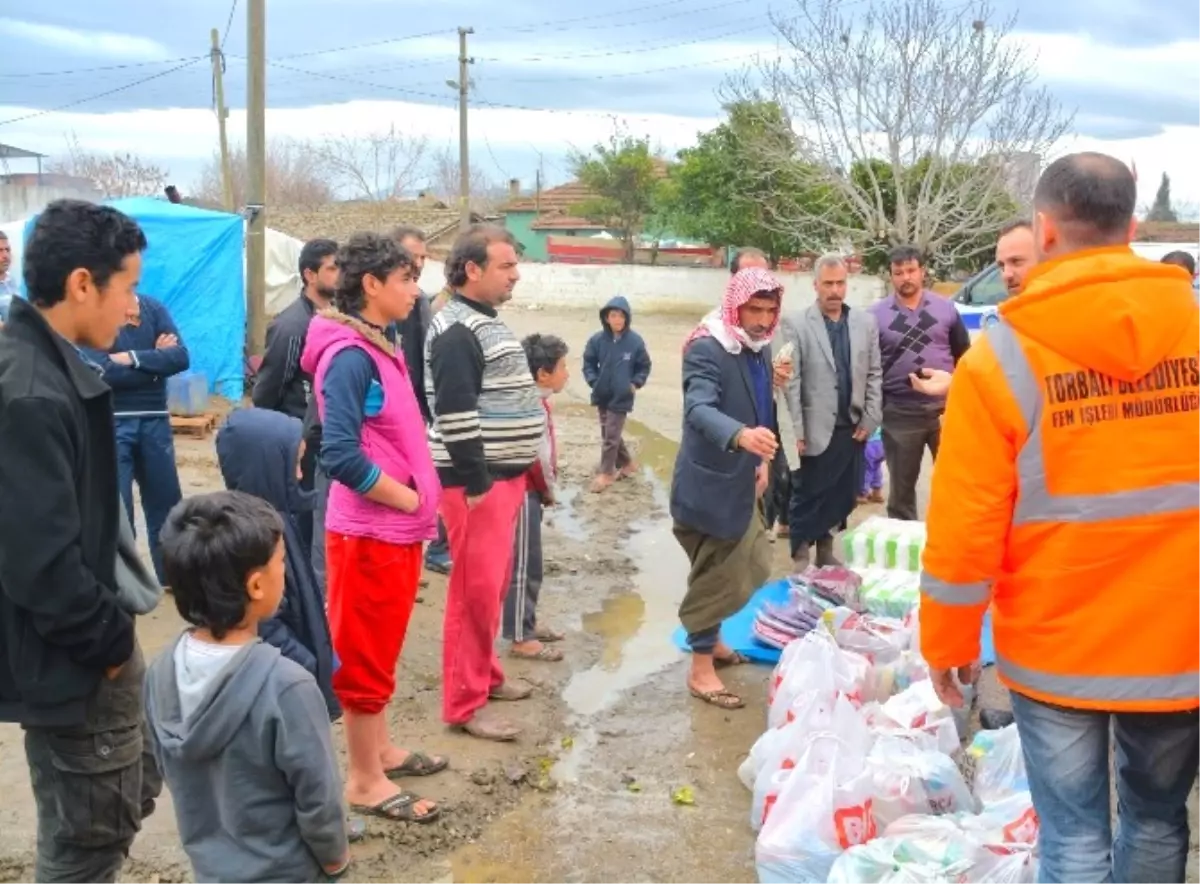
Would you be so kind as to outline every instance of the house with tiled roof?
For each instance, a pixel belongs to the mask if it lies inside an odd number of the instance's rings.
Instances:
[[[304,241],[318,237],[327,237],[342,242],[353,233],[361,231],[387,232],[400,225],[414,226],[425,233],[430,254],[437,259],[443,259],[459,230],[459,209],[435,198],[423,197],[409,200],[345,201],[310,207],[268,207],[267,225]],[[485,216],[472,212],[471,222],[485,221]]]
[[[579,216],[576,212],[579,206],[597,195],[580,181],[573,181],[528,195],[521,195],[519,182],[514,180],[510,182],[510,200],[502,209],[506,227],[520,243],[525,260],[546,261],[550,259],[548,247],[550,237],[592,237],[603,234],[618,238],[618,231],[604,224]],[[660,177],[666,178],[669,166],[666,161],[655,159],[655,167]]]

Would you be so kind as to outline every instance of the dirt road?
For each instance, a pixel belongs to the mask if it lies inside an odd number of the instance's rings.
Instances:
[[[517,745],[491,745],[446,732],[439,720],[440,658],[444,579],[432,575],[412,622],[399,670],[398,692],[389,710],[394,730],[408,746],[451,756],[452,770],[417,786],[444,805],[443,820],[424,828],[371,822],[366,840],[355,847],[351,881],[754,881],[753,838],[748,823],[749,797],[733,772],[764,727],[767,669],[746,667],[729,677],[730,686],[747,697],[747,709],[730,713],[699,705],[683,691],[683,657],[669,644],[687,565],[665,518],[665,487],[680,432],[680,345],[695,320],[676,316],[634,316],[655,358],[651,382],[640,395],[631,432],[645,470],[641,477],[619,483],[601,497],[585,492],[598,446],[598,432],[577,367],[586,338],[599,326],[596,315],[512,309],[506,317],[516,332],[551,331],[568,340],[574,377],[557,406],[565,500],[546,522],[546,579],[540,617],[569,633],[563,664],[512,663],[508,671],[535,684],[536,696],[510,710],[527,731]],[[0,881],[31,880],[35,822],[19,729],[0,725],[0,837]],[[190,881],[189,867],[179,846],[170,802],[166,797],[134,846],[123,876],[128,881]],[[211,442],[179,441],[178,456],[185,495],[220,487]],[[181,626],[170,600],[138,625],[146,654],[155,655]],[[670,792],[682,784],[693,787],[695,806],[673,805]],[[786,544],[776,546],[776,573],[786,574]]]

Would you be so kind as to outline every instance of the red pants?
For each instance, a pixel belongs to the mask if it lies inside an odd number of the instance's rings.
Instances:
[[[487,703],[490,690],[504,682],[504,673],[495,649],[503,601],[510,580],[515,524],[526,490],[526,477],[497,481],[475,509],[468,509],[463,488],[445,488],[442,499],[442,515],[447,531],[452,561],[446,600],[443,645],[443,720],[450,725],[466,723]]]
[[[396,545],[373,539],[330,533],[326,535],[327,553],[328,615],[334,652],[341,662],[332,679],[333,690],[344,708],[363,714],[377,714],[385,708],[394,693],[396,668],[416,598],[422,566],[422,544]]]

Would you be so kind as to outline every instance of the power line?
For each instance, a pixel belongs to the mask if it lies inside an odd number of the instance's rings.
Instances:
[[[47,71],[12,73],[0,73],[0,77],[7,78],[26,78],[60,76],[128,69],[156,65],[171,64],[183,62],[192,62],[207,58],[207,56],[194,56],[154,61],[139,62],[55,71]]]
[[[498,83],[540,83],[570,81],[584,81],[639,77],[652,74],[717,65],[729,62],[759,57],[759,53],[747,53],[738,55],[692,63],[628,72],[609,74],[572,76],[545,75],[540,77],[526,78],[514,78],[506,77],[494,79]]]
[[[223,52],[225,44],[230,32],[237,5],[239,0],[232,0],[231,6],[222,38],[220,43],[220,47]]]
[[[626,44],[640,48],[629,48],[588,53],[571,53],[559,55],[544,55],[519,58],[477,57],[477,61],[487,61],[501,63],[526,62],[538,62],[554,60],[571,60],[583,58],[603,58],[645,53],[716,41],[757,30],[763,26],[763,22],[757,22],[752,25],[718,34],[670,43],[645,46],[638,43]]]
[[[273,59],[268,59],[269,62],[317,56],[334,53],[375,47],[434,36],[447,35],[457,33],[453,30],[447,28],[428,32],[403,36],[365,43],[348,45],[326,49],[291,54],[277,57]]]
[[[131,89],[148,82],[164,77],[191,66],[205,57],[197,57],[175,67],[134,81],[121,86],[82,98],[51,108],[41,110],[15,118],[0,121],[0,126],[6,125],[62,111],[66,109],[97,100]]]

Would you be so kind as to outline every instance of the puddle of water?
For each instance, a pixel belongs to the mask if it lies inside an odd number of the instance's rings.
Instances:
[[[581,542],[585,542],[589,539],[589,535],[579,518],[576,508],[576,502],[581,489],[577,487],[561,487],[556,490],[557,506],[548,509],[546,518],[548,525],[552,526],[560,533],[570,539]]]
[[[574,747],[560,758],[554,772],[556,779],[574,782],[598,741],[593,720],[612,705],[625,693],[677,661],[681,655],[669,639],[677,624],[677,610],[684,591],[689,562],[673,536],[669,516],[667,490],[661,478],[669,476],[678,445],[633,420],[626,429],[637,442],[637,454],[654,485],[655,505],[660,512],[635,524],[624,549],[636,568],[632,590],[606,598],[599,611],[583,615],[583,630],[604,640],[599,661],[590,668],[575,673],[563,690],[563,699],[572,713],[567,724],[574,732]]]

